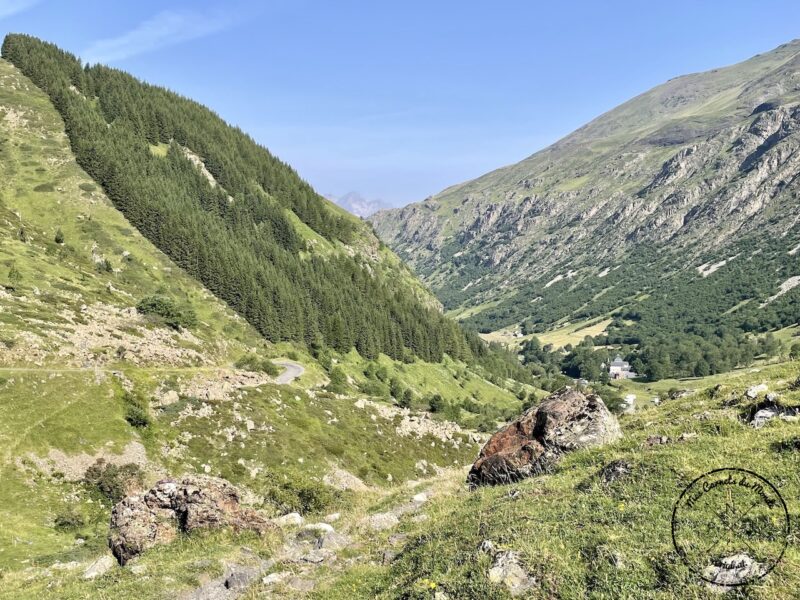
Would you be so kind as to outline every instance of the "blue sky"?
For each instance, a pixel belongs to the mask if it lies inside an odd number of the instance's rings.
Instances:
[[[343,194],[351,190],[398,205],[422,199],[447,187],[527,156],[630,97],[674,76],[734,63],[800,36],[800,1],[762,0],[758,2],[677,0],[666,3],[633,1],[539,2],[532,0],[322,1],[296,0],[208,2],[194,1],[0,0],[0,33],[23,32],[42,37],[93,62],[105,62],[200,101],[245,130],[295,168],[322,193]]]

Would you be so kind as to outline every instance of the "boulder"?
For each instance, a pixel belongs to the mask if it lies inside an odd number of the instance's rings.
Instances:
[[[305,520],[300,514],[296,512],[292,512],[272,519],[272,522],[276,525],[280,527],[286,527],[301,526],[304,524]]]
[[[190,532],[196,529],[230,527],[239,530],[253,530],[262,534],[276,527],[256,511],[240,506],[240,493],[233,485],[222,479],[205,476],[188,476],[179,481],[169,480],[160,481],[145,494],[126,497],[112,509],[109,544],[113,554],[122,565],[149,548],[172,541],[181,532]]]
[[[748,399],[754,399],[758,397],[762,392],[766,392],[768,390],[768,386],[764,383],[757,385],[751,387],[746,390],[745,395]]]
[[[94,579],[103,575],[113,567],[115,563],[113,558],[109,555],[105,555],[90,564],[84,572],[82,577],[85,579]]]
[[[472,486],[510,483],[548,471],[564,453],[584,448],[603,445],[618,440],[622,435],[618,420],[606,407],[601,398],[594,394],[586,394],[570,388],[565,388],[548,397],[539,405],[530,409],[492,436],[482,449],[468,476],[468,481]]]

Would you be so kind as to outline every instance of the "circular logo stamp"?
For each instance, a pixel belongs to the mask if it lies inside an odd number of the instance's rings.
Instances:
[[[674,507],[672,517],[672,535],[675,549],[689,568],[708,583],[725,588],[746,585],[769,574],[780,561],[788,544],[790,521],[785,502],[774,485],[763,477],[751,471],[737,468],[724,468],[711,471],[695,479],[682,493]]]

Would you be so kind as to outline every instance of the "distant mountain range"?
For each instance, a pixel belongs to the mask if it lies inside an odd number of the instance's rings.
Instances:
[[[331,194],[327,194],[326,198],[332,201],[349,212],[357,216],[364,218],[368,217],[381,210],[389,208],[388,204],[381,200],[377,199],[370,200],[365,198],[357,192],[351,191],[342,196],[338,196]]]

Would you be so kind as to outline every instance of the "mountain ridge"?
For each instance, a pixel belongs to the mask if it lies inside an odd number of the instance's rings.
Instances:
[[[380,237],[414,267],[452,314],[485,332],[518,325],[530,318],[546,329],[565,321],[606,316],[615,309],[638,311],[640,302],[633,299],[655,291],[683,294],[697,285],[698,269],[742,253],[740,247],[767,238],[780,247],[739,262],[755,276],[757,270],[780,273],[770,283],[762,282],[741,293],[761,304],[798,270],[789,252],[797,244],[797,173],[800,168],[800,103],[800,42],[794,41],[739,64],[707,72],[678,77],[635,97],[520,162],[450,188],[422,202],[376,214],[370,219]],[[746,305],[735,318],[757,320],[759,332],[773,327],[757,311]],[[619,319],[612,326],[616,339],[642,337]],[[734,259],[713,274],[721,286],[729,285],[725,270],[737,267]],[[558,308],[565,291],[584,300]],[[716,303],[723,314],[745,298]],[[671,288],[666,279],[687,280]],[[617,271],[635,265],[623,278]],[[650,273],[662,273],[662,281],[654,281]]]

